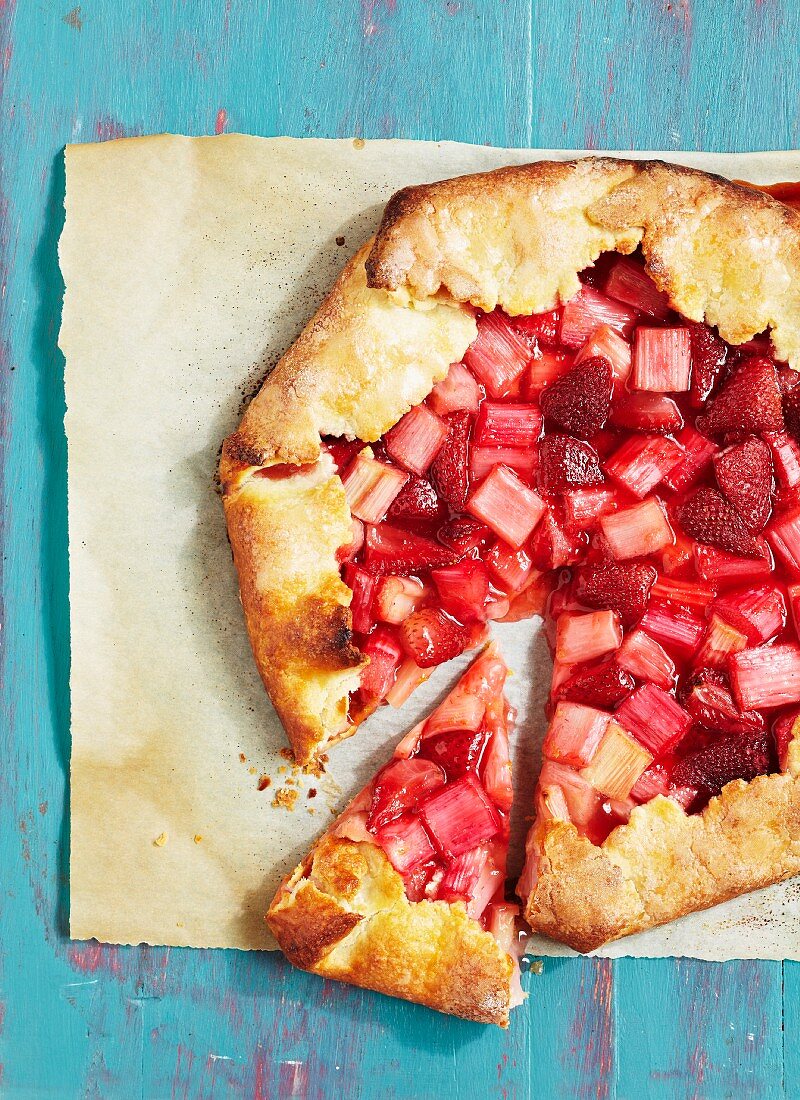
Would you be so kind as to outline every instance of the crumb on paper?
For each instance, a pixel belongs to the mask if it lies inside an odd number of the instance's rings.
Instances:
[[[316,778],[320,778],[325,772],[325,766],[329,759],[328,754],[320,754],[318,757],[302,767],[303,774],[308,774],[312,775]]]
[[[262,774],[259,779],[257,786],[257,788],[260,792],[266,789],[271,785],[271,779],[267,774]]]
[[[196,834],[193,836],[193,840],[195,844],[198,844],[202,842],[203,838],[202,834]]]
[[[345,237],[343,236],[337,236],[335,239],[337,246],[343,246],[345,243]]]
[[[245,763],[247,759],[246,755],[240,751],[239,755],[239,759],[241,763]]]
[[[310,787],[307,793],[307,798],[312,799],[316,797],[318,793],[316,787]]]
[[[299,793],[298,789],[283,787],[276,791],[272,801],[272,806],[276,808],[284,808],[290,810],[294,809]]]
[[[286,766],[281,765],[278,769],[278,773],[280,774],[284,774],[288,771],[287,770]]]
[[[257,768],[253,766],[249,767],[248,772],[251,776],[257,774]]]
[[[542,960],[533,960],[530,965],[530,972],[538,976],[542,976],[544,969],[544,964]]]
[[[285,760],[289,761],[290,763],[294,763],[294,755],[291,749],[285,746],[280,749],[280,756]]]
[[[366,141],[361,137],[357,137],[353,139],[353,147],[358,150],[363,149],[366,145]]]
[[[176,923],[176,927],[181,928],[185,926],[183,921],[177,921]]]
[[[155,846],[162,847],[167,843],[168,836],[166,832],[162,832],[159,836],[155,838],[153,842]]]

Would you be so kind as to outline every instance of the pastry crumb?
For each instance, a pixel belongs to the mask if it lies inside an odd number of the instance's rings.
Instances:
[[[307,798],[312,799],[316,797],[318,792],[316,788],[310,787],[307,793]]]
[[[284,787],[277,790],[272,801],[272,806],[276,808],[285,808],[289,810],[293,810],[300,792],[293,788]]]
[[[335,240],[336,240],[336,245],[342,247],[345,243],[345,237],[343,236],[337,236]]]
[[[294,762],[294,755],[291,749],[287,747],[280,748],[280,755],[283,759],[288,761],[292,763]]]
[[[159,836],[155,838],[153,842],[155,846],[162,847],[167,843],[168,836],[166,832],[162,832]]]
[[[530,972],[538,976],[542,975],[544,969],[544,965],[542,960],[534,960],[530,965]]]
[[[254,775],[257,773],[257,769],[253,766],[251,766],[248,770],[249,774]]]
[[[197,844],[201,843],[204,837],[200,834],[195,834],[193,838],[194,843]]]
[[[271,785],[271,779],[267,774],[262,774],[259,779],[257,786],[257,788],[260,792],[266,789]]]
[[[280,774],[284,774],[287,772],[287,768],[285,766],[281,765],[278,769],[278,773]]]
[[[329,759],[328,754],[321,754],[318,757],[302,767],[303,774],[311,775],[319,779],[325,772],[325,766]]]
[[[239,755],[239,759],[241,763],[245,763],[247,759],[247,758],[245,754],[240,752]]]
[[[353,138],[353,147],[359,150],[364,148],[366,144],[366,140],[360,137]]]

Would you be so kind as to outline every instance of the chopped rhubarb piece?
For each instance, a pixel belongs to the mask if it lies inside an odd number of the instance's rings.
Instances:
[[[468,554],[472,551],[485,548],[492,540],[494,536],[488,527],[471,517],[462,515],[449,520],[437,533],[437,537],[442,544],[453,549],[460,555]]]
[[[357,456],[342,477],[342,482],[350,509],[353,515],[367,523],[377,523],[382,520],[392,502],[402,489],[408,479],[408,475],[374,459],[370,448],[364,448]]]
[[[745,650],[732,656],[729,662],[731,681],[737,704],[741,710],[756,710],[772,708],[800,701],[800,648],[792,644],[779,644]]]
[[[373,573],[403,575],[417,572],[421,569],[451,564],[459,557],[459,553],[414,533],[384,523],[378,526],[367,526],[364,563],[367,570]]]
[[[524,379],[524,393],[529,398],[538,396],[542,389],[567,373],[573,364],[572,356],[563,352],[546,351],[537,353],[531,361]]]
[[[696,582],[661,576],[651,590],[651,595],[661,601],[666,601],[679,604],[703,615],[714,597],[714,591],[710,586]]]
[[[462,853],[451,861],[439,885],[436,899],[449,902],[462,901],[466,902],[473,898],[489,858],[487,844],[481,844]],[[499,886],[499,874],[496,882]]]
[[[590,763],[605,733],[611,718],[609,714],[591,707],[561,700],[557,705],[542,747],[543,754],[546,758],[579,768],[583,767]]]
[[[474,734],[482,728],[485,711],[485,701],[479,694],[461,690],[457,686],[428,718],[424,725],[424,739],[426,740],[442,733],[453,734]],[[424,753],[437,762],[441,762],[429,745]]]
[[[667,690],[674,685],[676,673],[675,665],[672,659],[659,643],[643,630],[637,629],[626,636],[616,656],[617,663],[640,680],[647,681]]]
[[[641,628],[654,638],[670,652],[675,654],[679,659],[686,660],[690,659],[698,647],[705,630],[705,623],[688,609],[677,604],[666,603],[656,599],[651,599],[648,609],[641,621]]]
[[[683,459],[683,451],[676,442],[667,437],[656,435],[644,435],[629,437],[620,447],[604,464],[606,473],[624,486],[636,496],[642,499]]]
[[[617,709],[614,715],[615,720],[647,749],[655,755],[659,755],[673,748],[686,735],[692,724],[691,718],[672,695],[653,684],[644,684],[636,689]]]
[[[684,490],[696,482],[717,451],[715,444],[695,430],[691,425],[687,425],[676,435],[676,441],[684,451],[684,456],[681,462],[675,465],[665,478],[665,485],[677,492]]]
[[[481,404],[474,430],[474,441],[476,445],[515,448],[529,448],[539,439],[542,423],[542,415],[538,406],[533,404],[513,404],[492,402],[487,400]]]
[[[735,584],[768,579],[771,574],[771,564],[767,553],[757,558],[742,558],[703,544],[694,546],[695,568],[699,577],[704,580],[724,584]]]
[[[419,475],[425,474],[442,446],[448,434],[448,424],[424,405],[418,405],[413,408],[393,427],[387,432],[384,438],[385,449],[392,459],[409,472]]]
[[[557,626],[555,655],[556,659],[566,664],[590,661],[618,648],[622,640],[622,632],[619,615],[613,610],[600,610],[584,614],[565,613],[559,616]]]
[[[670,303],[667,295],[658,289],[642,265],[629,257],[617,256],[614,261],[605,283],[604,290],[606,295],[623,303],[652,318],[663,321],[670,312]]]
[[[514,550],[501,540],[496,543],[486,554],[485,560],[493,581],[506,593],[514,593],[520,591],[525,586],[533,571],[532,559],[524,549]]]
[[[469,488],[468,461],[472,418],[466,412],[456,412],[449,419],[449,430],[444,444],[431,466],[430,479],[440,497],[456,511],[463,510]]]
[[[491,397],[502,397],[507,393],[528,364],[532,353],[524,338],[517,333],[506,316],[496,309],[478,321],[478,336],[464,356],[464,362],[483,385]]]
[[[673,542],[674,536],[672,529],[662,508],[657,500],[650,498],[641,503],[601,517],[600,527],[611,552],[617,560],[625,560],[655,553]]]
[[[422,824],[416,814],[404,814],[376,831],[375,838],[383,849],[395,869],[402,875],[419,865],[434,858],[436,853]]]
[[[772,764],[768,737],[762,735],[753,737],[727,736],[718,738],[708,747],[685,757],[673,768],[671,779],[673,786],[693,788],[706,798],[718,795],[726,784],[739,778],[749,782],[757,776],[768,773]]]
[[[702,643],[695,657],[695,664],[699,667],[721,668],[725,665],[729,656],[746,648],[748,641],[747,636],[736,629],[718,616],[712,614]]]
[[[481,776],[485,790],[495,805],[503,812],[510,812],[513,799],[512,770],[508,732],[508,725],[513,712],[509,713],[508,705],[502,697],[490,702],[487,708],[486,721],[491,736],[487,750],[481,762]]]
[[[551,495],[572,489],[602,485],[605,479],[600,467],[598,455],[590,445],[571,436],[559,435],[547,435],[539,444],[539,470],[540,484],[543,490]]]
[[[800,508],[795,508],[774,518],[766,532],[767,538],[772,548],[776,554],[793,573],[800,574]]]
[[[490,839],[500,831],[501,826],[498,814],[480,783],[473,774],[467,774],[463,778],[451,783],[425,801],[418,810],[427,831],[444,859],[450,860]]]
[[[424,608],[415,612],[404,621],[400,628],[400,637],[402,645],[419,667],[426,668],[448,661],[462,652],[469,646],[471,638],[469,630],[447,615],[440,608]]]
[[[447,732],[439,732],[425,736],[421,749],[425,756],[443,768],[449,781],[460,778],[468,772],[477,772],[489,735],[485,729],[459,731],[455,729]],[[484,709],[481,705],[481,721]]]
[[[568,433],[582,437],[589,437],[603,427],[609,416],[613,383],[611,364],[603,357],[595,356],[576,363],[569,372],[546,388],[540,396],[541,410],[545,419]]]
[[[609,298],[585,284],[578,293],[564,305],[562,313],[560,340],[566,347],[581,348],[599,326],[606,325],[622,337],[629,339],[637,318],[637,311]]]
[[[367,824],[368,830],[375,833],[405,813],[417,809],[419,803],[444,785],[445,777],[441,768],[429,760],[414,758],[404,759],[394,759],[379,772],[375,779]]]
[[[590,764],[581,770],[581,775],[597,790],[613,799],[627,799],[632,788],[646,768],[652,763],[653,757],[649,751],[633,738],[617,722],[611,721],[608,726],[604,736]]]
[[[353,594],[350,606],[353,630],[362,633],[368,632],[372,626],[374,621],[372,610],[377,581],[376,577],[360,567],[352,564],[345,565],[343,577],[346,585],[352,590]]]
[[[655,566],[644,563],[617,564],[608,560],[599,563],[583,566],[575,571],[574,595],[578,602],[591,608],[616,610],[620,615],[624,626],[631,626],[641,618],[647,608],[650,592],[658,576]]]
[[[778,482],[781,488],[785,490],[796,489],[800,483],[800,447],[795,439],[785,432],[765,433],[765,438],[770,447]],[[764,506],[768,517],[769,513],[769,495],[768,495]]]
[[[698,419],[699,431],[712,435],[732,434],[739,437],[764,432],[780,432],[784,428],[781,397],[774,364],[768,358],[754,357],[743,361],[708,405],[706,415]]]
[[[442,608],[450,615],[465,623],[477,620],[484,620],[486,616],[485,607],[489,597],[489,578],[486,565],[480,559],[464,558],[461,562],[439,569],[433,569],[431,574],[437,589]]]
[[[530,545],[533,562],[538,569],[544,570],[561,568],[578,560],[581,554],[585,541],[580,534],[570,536],[557,522],[552,512],[548,512],[538,526]]]
[[[691,347],[689,330],[685,327],[667,328],[649,328],[639,326],[636,331],[631,382],[631,389],[663,393],[688,391],[690,387],[691,361]]]
[[[416,688],[430,677],[430,669],[421,668],[410,658],[406,657],[399,666],[394,683],[386,695],[386,702],[394,708],[399,708],[410,696]]]
[[[780,717],[773,728],[773,735],[775,739],[778,759],[778,765],[781,771],[786,771],[789,766],[789,755],[791,744],[800,734],[800,711],[794,711]]]
[[[526,316],[515,317],[512,323],[517,330],[527,336],[535,339],[540,348],[558,348],[561,323],[561,310],[557,308],[542,313]]]
[[[501,538],[514,548],[519,548],[542,517],[547,507],[536,492],[525,485],[509,467],[500,466],[495,468],[472,494],[467,502],[467,510],[485,523]]]
[[[362,696],[368,702],[378,702],[383,699],[393,684],[395,672],[403,657],[403,651],[397,636],[385,627],[379,627],[366,639],[361,650],[369,659],[369,663],[362,671],[360,677],[360,688]]]
[[[762,552],[760,543],[748,530],[738,513],[720,494],[710,487],[700,487],[677,508],[677,518],[685,533],[699,542],[709,544],[734,554],[749,557],[759,557]]]
[[[612,511],[616,506],[616,496],[614,491],[606,488],[584,488],[565,493],[563,499],[565,519],[568,528],[580,530],[588,530],[595,526],[601,515],[608,511]]]
[[[434,412],[440,416],[461,410],[476,413],[482,397],[480,386],[470,371],[461,363],[454,363],[450,366],[447,376],[435,385],[429,396],[428,401]]]
[[[406,484],[388,509],[387,519],[425,528],[444,521],[447,517],[447,507],[439,498],[431,482],[417,475],[411,475]]]
[[[661,393],[638,391],[633,393],[625,392],[614,398],[610,420],[613,427],[637,431],[650,431],[675,433],[683,429],[684,421],[679,408],[674,400]]]
[[[740,711],[734,701],[729,689],[728,679],[720,670],[702,669],[683,686],[680,695],[682,703],[696,724],[712,733],[749,734],[761,732],[765,726],[764,717],[755,711]]]
[[[558,689],[557,694],[558,698],[579,702],[602,709],[609,709],[615,706],[635,689],[635,680],[629,672],[623,669],[614,661],[608,661],[602,664],[578,671],[563,683]]]
[[[632,361],[632,352],[630,344],[611,328],[606,325],[600,325],[593,333],[574,358],[576,364],[590,358],[599,357],[605,358],[610,363],[615,386],[623,387],[630,373]]]
[[[559,814],[564,804],[567,808],[568,820],[572,821],[578,828],[586,828],[595,814],[600,804],[600,797],[590,782],[579,772],[568,766],[545,759],[539,778],[539,790],[540,802],[548,803],[556,812],[552,816]]]
[[[497,466],[504,465],[513,470],[528,482],[533,481],[538,467],[538,453],[536,448],[482,447],[471,446],[470,453],[469,478],[472,484],[476,485],[481,481]]]
[[[659,795],[666,795],[670,787],[669,775],[665,767],[657,762],[649,766],[641,775],[630,791],[630,797],[639,803],[645,803]]]
[[[364,525],[358,518],[351,516],[351,527],[352,535],[350,543],[337,551],[337,560],[341,563],[350,562],[362,548],[364,543],[365,538]]]
[[[387,575],[380,578],[377,583],[375,602],[375,610],[377,619],[383,622],[398,624],[403,622],[422,602],[426,596],[425,586],[421,581],[408,577]]]
[[[730,448],[715,457],[714,464],[717,481],[722,492],[738,513],[747,528],[753,532],[760,532],[766,524],[771,512],[771,496],[773,488],[773,467],[769,448],[761,439],[751,438],[740,444]],[[797,468],[800,476],[800,463]]]
[[[781,632],[786,624],[786,605],[781,591],[770,584],[756,588],[727,593],[716,600],[712,608],[718,616],[746,635],[750,645],[759,645],[766,642]]]
[[[691,403],[695,409],[703,406],[715,387],[727,357],[727,346],[713,331],[703,324],[689,323],[692,368]]]

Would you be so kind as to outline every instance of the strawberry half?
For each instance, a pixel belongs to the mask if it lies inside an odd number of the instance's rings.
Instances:
[[[610,413],[613,382],[613,372],[610,362],[602,356],[594,356],[577,363],[561,378],[554,382],[543,391],[540,400],[541,410],[547,420],[568,432],[581,437],[589,437],[604,426]]]
[[[476,731],[452,731],[444,732],[425,738],[422,743],[420,753],[445,770],[448,780],[459,778],[469,771],[477,772],[488,737],[488,730],[480,729]]]
[[[620,564],[608,561],[584,566],[575,571],[574,596],[581,604],[594,609],[609,609],[618,611],[624,626],[629,627],[641,619],[647,608],[650,592],[657,579],[658,574],[654,566],[643,563]]]
[[[521,316],[513,318],[512,325],[519,332],[529,338],[534,338],[540,347],[549,348],[558,348],[560,343],[561,309],[555,309],[546,312],[525,317]]]
[[[752,357],[743,361],[708,406],[707,415],[699,418],[697,426],[702,433],[714,435],[734,434],[739,437],[769,431],[780,431],[784,428],[781,396],[775,367],[770,359],[763,357]]]
[[[751,532],[760,532],[764,528],[771,513],[771,496],[773,488],[773,465],[769,446],[760,439],[752,438],[723,452],[713,459],[718,486]]]
[[[411,475],[405,486],[391,504],[387,513],[387,519],[398,520],[412,525],[417,524],[430,525],[443,522],[447,517],[447,508],[437,495],[436,491],[430,481],[418,475]]]
[[[772,764],[769,738],[765,736],[744,737],[740,736],[725,736],[718,739],[709,747],[687,756],[674,767],[670,778],[673,786],[694,788],[707,797],[718,795],[726,784],[737,779],[749,781],[760,775],[768,773]]]
[[[704,668],[695,673],[681,689],[679,696],[682,704],[697,724],[714,733],[737,734],[752,734],[764,731],[765,723],[762,715],[755,711],[740,711],[733,700],[727,676],[719,670]]]
[[[692,406],[699,409],[712,393],[726,360],[727,348],[725,344],[713,331],[703,324],[689,323],[685,324],[690,330],[690,340],[692,369],[690,398]]]
[[[737,512],[718,492],[708,487],[702,487],[692,494],[677,510],[677,518],[686,534],[700,542],[715,546],[734,554],[756,558],[762,556],[762,549],[760,544],[747,528]]]
[[[375,526],[366,526],[366,544],[363,563],[368,572],[378,574],[406,575],[410,573],[418,573],[420,569],[453,564],[460,556],[459,552],[412,532],[385,523]]]
[[[558,698],[597,707],[601,709],[610,710],[630,694],[635,688],[635,678],[612,660],[577,673],[564,683],[557,691]]]
[[[423,608],[409,616],[400,627],[400,636],[403,646],[419,667],[427,668],[449,660],[463,652],[470,643],[471,631],[460,624],[437,608]]]
[[[602,485],[605,479],[601,469],[599,457],[592,447],[582,441],[566,435],[548,435],[539,444],[539,476],[541,489],[546,493],[555,494],[572,489]]]
[[[463,510],[469,492],[469,443],[471,431],[471,415],[467,412],[458,412],[449,417],[449,430],[444,442],[429,470],[430,479],[440,498],[457,511]]]

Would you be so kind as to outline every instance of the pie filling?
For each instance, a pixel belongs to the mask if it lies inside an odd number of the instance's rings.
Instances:
[[[784,768],[800,699],[800,390],[796,373],[775,359],[767,336],[737,347],[726,344],[713,329],[678,316],[646,273],[640,258],[607,254],[581,275],[581,291],[562,307],[537,316],[509,318],[499,310],[478,317],[478,338],[427,398],[375,444],[330,439],[324,442],[340,473],[354,520],[354,542],[342,551],[343,579],[352,590],[353,640],[370,659],[350,706],[355,720],[385,702],[398,707],[434,667],[484,639],[487,620],[509,621],[544,613],[554,666],[537,810],[540,816],[569,820],[595,844],[628,818],[633,807],[662,793],[695,813],[727,783]],[[504,808],[485,779],[486,731],[466,714],[406,762],[410,783],[441,779],[434,811],[453,823],[465,813],[483,854],[495,843],[479,822],[504,824]],[[410,898],[427,896],[432,884],[459,892],[462,872],[442,871],[442,846],[404,875]],[[409,835],[428,845],[432,824],[423,812],[407,820]]]

